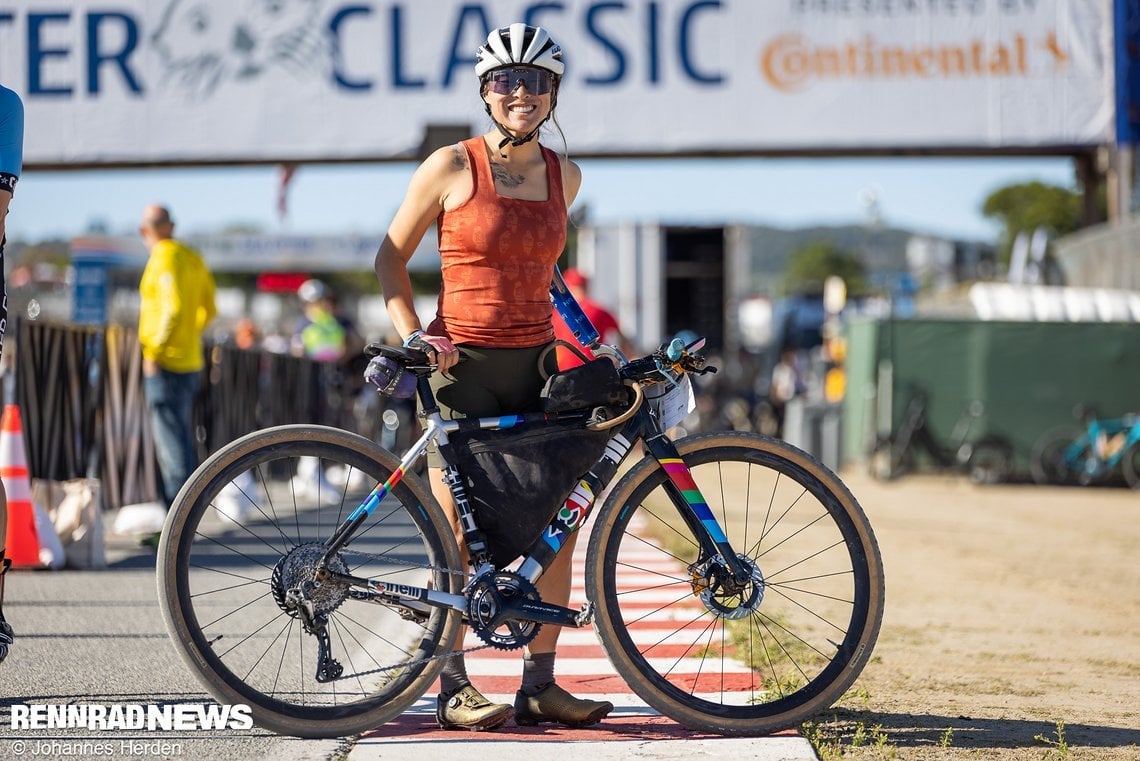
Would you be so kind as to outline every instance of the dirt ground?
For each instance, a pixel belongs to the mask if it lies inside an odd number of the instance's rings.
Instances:
[[[977,486],[962,478],[922,475],[880,484],[854,468],[841,473],[870,518],[882,551],[886,580],[886,614],[872,659],[848,696],[812,728],[822,758],[879,759],[1140,759],[1140,493],[1121,488],[1047,488],[1028,485]]]

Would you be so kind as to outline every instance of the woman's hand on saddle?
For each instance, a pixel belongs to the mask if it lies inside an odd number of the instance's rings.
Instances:
[[[430,335],[426,333],[419,333],[408,343],[409,347],[419,349],[427,353],[429,361],[437,365],[438,372],[447,373],[459,360],[459,351],[449,338],[442,336]]]

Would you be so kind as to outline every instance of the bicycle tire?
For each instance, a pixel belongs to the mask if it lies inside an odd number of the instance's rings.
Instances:
[[[1013,444],[1003,436],[989,435],[971,444],[971,450],[966,465],[969,478],[973,483],[987,485],[1003,483],[1009,480],[1013,469]]]
[[[167,629],[181,657],[204,686],[222,704],[249,704],[255,724],[278,733],[303,737],[341,737],[374,728],[398,716],[427,691],[443,662],[426,658],[451,651],[461,624],[460,612],[436,608],[420,623],[387,606],[348,597],[348,588],[326,580],[311,597],[328,617],[328,638],[345,674],[330,682],[316,681],[317,640],[283,604],[284,578],[307,579],[328,538],[377,483],[382,482],[400,465],[397,457],[367,439],[339,429],[292,424],[251,433],[219,450],[197,469],[174,500],[159,545],[157,567],[159,598]],[[462,578],[439,569],[461,569],[457,546],[446,517],[421,479],[408,473],[337,557],[354,576],[422,586],[429,576],[432,587],[459,594]],[[247,508],[237,512],[229,499]]]
[[[873,448],[868,459],[868,469],[871,475],[878,480],[889,481],[900,477],[914,470],[914,456],[910,445],[897,445],[891,437],[880,437]]]
[[[1127,484],[1131,489],[1140,490],[1140,441],[1132,443],[1124,453],[1121,462],[1121,466],[1122,474]]]
[[[646,456],[619,481],[600,511],[589,542],[586,579],[588,594],[596,607],[595,630],[613,666],[637,695],[663,714],[692,729],[728,735],[765,735],[797,725],[830,707],[856,679],[869,658],[881,626],[884,608],[884,578],[880,552],[866,515],[838,477],[811,456],[779,440],[744,432],[715,432],[683,438],[676,444],[696,483],[738,554],[744,554],[763,577],[763,596],[741,594],[735,613],[723,600],[701,598],[700,571],[693,571],[698,547],[661,487],[668,477],[658,461]]]
[[[1076,474],[1067,460],[1065,450],[1071,445],[1084,436],[1084,432],[1076,427],[1066,425],[1050,429],[1037,438],[1034,444],[1030,459],[1030,473],[1034,482],[1040,485],[1067,485],[1075,482]],[[1083,446],[1087,449],[1087,444]]]

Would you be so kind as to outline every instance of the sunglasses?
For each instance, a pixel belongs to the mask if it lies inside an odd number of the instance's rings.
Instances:
[[[552,73],[544,69],[528,67],[516,67],[495,70],[489,73],[488,77],[489,89],[493,92],[500,95],[510,95],[521,83],[531,95],[540,95],[548,93],[553,89],[553,77]]]

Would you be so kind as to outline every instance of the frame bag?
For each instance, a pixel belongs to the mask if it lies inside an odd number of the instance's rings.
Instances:
[[[484,430],[452,433],[449,437],[479,526],[487,535],[493,563],[501,569],[523,553],[545,529],[579,480],[602,455],[610,435],[608,431],[593,431],[580,426],[541,424],[504,430]]]

